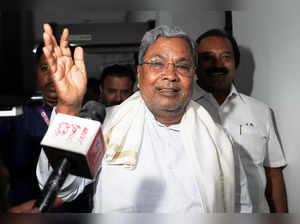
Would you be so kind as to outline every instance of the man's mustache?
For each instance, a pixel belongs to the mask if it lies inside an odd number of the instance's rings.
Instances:
[[[229,70],[225,67],[210,67],[204,70],[204,71],[207,75],[212,76],[224,76],[228,74],[229,72]]]
[[[53,82],[51,81],[50,83],[49,81],[46,85],[47,88],[53,88],[54,87],[55,89],[55,86]]]

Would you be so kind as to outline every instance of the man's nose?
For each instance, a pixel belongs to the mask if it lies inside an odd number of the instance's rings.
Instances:
[[[50,72],[49,69],[46,75],[47,79],[48,82],[52,82],[52,77]]]
[[[167,63],[162,75],[163,79],[168,79],[170,81],[178,81],[178,76],[175,68],[175,64],[173,63]]]
[[[215,61],[215,66],[218,67],[224,67],[224,61],[222,57],[216,57],[214,61]]]
[[[115,95],[115,101],[121,101],[122,99],[121,92],[119,91],[117,91]]]

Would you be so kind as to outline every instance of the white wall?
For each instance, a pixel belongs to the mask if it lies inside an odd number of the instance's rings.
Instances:
[[[242,11],[237,11],[233,12],[233,17],[234,31],[238,42],[245,50],[241,60],[245,62],[239,72],[240,80],[249,80],[248,84],[253,86],[252,91],[244,82],[244,86],[246,92],[250,91],[254,97],[260,99],[271,106],[274,110],[278,128],[282,141],[288,164],[284,172],[287,188],[289,208],[290,212],[299,212],[300,192],[299,184],[300,180],[299,176],[300,164],[300,106],[299,100],[300,96],[300,59],[299,55],[300,49],[300,2],[291,0],[286,1],[272,0],[253,0],[248,8]],[[245,61],[250,62],[247,67]]]

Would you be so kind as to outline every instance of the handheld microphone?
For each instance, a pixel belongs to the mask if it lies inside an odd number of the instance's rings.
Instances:
[[[76,176],[93,179],[97,174],[101,167],[101,163],[105,152],[105,145],[100,122],[88,119],[62,114],[57,114],[55,117],[41,143],[45,153],[53,169],[53,171],[48,179],[42,192],[42,197],[36,201],[35,205],[39,210],[41,212],[46,212],[52,205],[59,190],[60,189],[69,173]]]
[[[90,100],[83,106],[80,112],[79,116],[83,118],[88,118],[93,120],[100,121],[102,124],[103,122],[106,114],[105,105],[96,101],[92,100]]]

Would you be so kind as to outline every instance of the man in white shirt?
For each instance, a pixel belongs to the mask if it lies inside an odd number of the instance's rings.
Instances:
[[[283,154],[282,149],[275,131],[270,108],[261,102],[251,97],[242,94],[238,92],[233,84],[237,67],[240,59],[239,48],[234,38],[221,30],[214,29],[206,32],[197,39],[198,56],[197,83],[194,87],[193,95],[192,99],[206,108],[216,123],[221,124],[233,139],[238,149],[248,178],[249,190],[254,212],[288,212],[287,202],[282,169],[287,164]]]
[[[197,54],[194,42],[180,29],[176,27],[161,26],[146,33],[142,40],[139,53],[138,78],[138,91],[121,104],[108,110],[103,126],[103,133],[107,149],[104,158],[101,171],[95,181],[94,212],[146,212],[161,213],[206,212],[249,212],[249,201],[246,177],[239,165],[238,158],[232,148],[231,142],[221,127],[215,124],[205,109],[198,104],[190,100],[192,96],[192,86],[197,60]],[[50,28],[46,23],[44,30],[45,52],[52,75],[58,94],[58,104],[56,108],[56,113],[63,113],[76,116],[79,112],[86,86],[86,73],[82,48],[76,48],[74,55],[74,61],[67,46],[69,33],[67,29],[63,32],[59,47]],[[89,181],[85,179],[69,175],[57,196],[65,201],[70,201],[77,197]],[[42,151],[37,168],[37,176],[41,187],[43,187],[50,173],[46,156]]]

